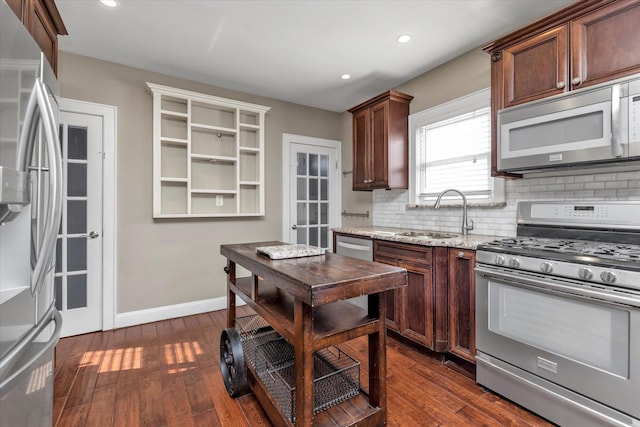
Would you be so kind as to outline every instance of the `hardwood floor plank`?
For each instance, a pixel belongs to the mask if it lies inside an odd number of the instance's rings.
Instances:
[[[198,426],[267,427],[272,425],[253,394],[234,399],[229,397],[225,390],[219,367],[219,337],[226,324],[225,310],[62,339],[56,352],[56,365],[54,381],[54,425],[79,427]],[[426,426],[512,426],[547,427],[551,425],[530,412],[480,387],[472,380],[442,364],[441,360],[390,337],[387,341],[388,407],[387,425],[391,427]],[[342,350],[361,362],[361,385],[368,385],[367,339],[363,337],[339,345]],[[317,421],[325,420],[329,425],[358,418],[363,408],[361,403],[351,405],[347,403],[316,416]],[[253,313],[247,306],[239,306],[237,316],[243,316]]]
[[[151,376],[140,379],[140,412],[142,424],[152,426],[161,426],[166,424],[166,415],[162,387],[162,379],[158,376]]]
[[[124,344],[126,329],[119,329],[111,331],[106,346],[105,353],[100,365],[96,382],[96,387],[102,387],[113,384],[117,384],[121,368],[122,358],[124,352],[123,348]]]
[[[91,401],[91,403],[86,422],[88,426],[108,426],[113,424],[114,410],[116,394],[116,386],[114,384],[99,388],[94,391]]]
[[[139,427],[141,424],[141,410],[139,388],[139,381],[129,381],[125,383],[118,383],[118,385],[114,408],[114,417],[113,426],[122,427]]]
[[[242,410],[248,422],[251,427],[270,427],[271,425],[266,414],[259,403],[256,399],[253,394],[247,394],[249,395],[242,396],[236,399]]]
[[[93,345],[89,345],[79,361],[77,374],[67,398],[67,402],[65,403],[65,407],[71,407],[86,404],[90,404],[98,375],[98,370],[104,354],[104,346],[107,341],[102,333],[95,333],[91,341],[96,343]]]
[[[217,427],[222,426],[215,410],[216,409],[211,409],[211,410],[197,414],[193,416],[194,427]]]
[[[86,425],[86,421],[89,408],[91,404],[84,404],[69,408],[65,408],[62,413],[57,425],[59,427],[82,427]]]
[[[180,426],[179,422],[183,422],[187,419],[192,420],[192,413],[183,378],[181,375],[172,375],[162,378],[162,392],[167,420],[167,425],[175,425]]]
[[[220,370],[218,366],[213,366],[202,369],[209,394],[210,395],[219,418],[222,425],[236,425],[240,427],[250,426],[249,425],[241,409],[236,400],[230,397],[227,393],[222,379]]]
[[[63,398],[65,401],[72,387],[78,373],[80,362],[83,358],[83,354],[71,354],[66,358],[59,362],[61,366],[54,378],[54,391],[53,395],[54,399]]]
[[[207,386],[203,376],[199,369],[194,369],[184,374],[183,377],[184,385],[190,408],[190,412],[194,415],[209,411],[215,408],[208,393]]]

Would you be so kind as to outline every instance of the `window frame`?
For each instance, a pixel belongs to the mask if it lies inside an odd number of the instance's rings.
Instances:
[[[429,205],[435,202],[436,197],[423,197],[419,195],[420,185],[420,174],[418,168],[416,132],[418,128],[442,121],[490,106],[491,94],[490,87],[410,115],[409,120],[409,139],[410,143],[409,164],[409,203],[416,206]],[[492,177],[490,183],[492,187],[490,197],[479,199],[468,199],[469,204],[475,206],[493,206],[497,203],[505,203],[505,186],[504,179]],[[442,206],[453,205],[459,205],[461,201],[459,195],[453,193],[443,197]],[[489,150],[489,159],[491,154]]]

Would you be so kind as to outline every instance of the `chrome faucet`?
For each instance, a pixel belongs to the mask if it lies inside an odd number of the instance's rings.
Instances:
[[[454,189],[448,189],[441,192],[438,196],[433,209],[439,209],[440,207],[441,200],[444,194],[448,192],[455,192],[459,194],[462,198],[463,204],[463,214],[461,231],[463,236],[468,235],[468,230],[473,230],[474,226],[473,220],[467,220],[467,203],[465,195],[461,191]]]

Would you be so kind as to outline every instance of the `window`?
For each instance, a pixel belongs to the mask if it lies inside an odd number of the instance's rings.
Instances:
[[[410,134],[413,159],[412,163],[413,203],[419,204],[432,202],[445,189],[456,189],[462,191],[470,202],[487,202],[502,201],[504,197],[504,182],[500,179],[495,179],[490,176],[491,125],[490,114],[490,90],[487,89],[410,116]],[[459,203],[459,196],[454,193],[447,196],[455,203]]]

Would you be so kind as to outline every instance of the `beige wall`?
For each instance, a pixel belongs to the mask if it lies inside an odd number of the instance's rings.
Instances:
[[[118,127],[117,136],[117,193],[117,313],[122,313],[225,296],[226,277],[222,271],[226,261],[220,254],[220,244],[250,241],[279,240],[281,236],[281,210],[282,133],[289,133],[338,140],[342,137],[342,118],[340,114],[225,89],[68,53],[61,52],[59,60],[59,74],[62,97],[116,106]],[[152,220],[152,99],[146,88],[146,81],[272,107],[266,119],[266,216],[261,218],[235,219]]]
[[[475,92],[490,86],[490,62],[489,55],[479,49],[475,49],[452,60],[393,89],[414,96],[410,109],[411,114],[419,112],[429,108]],[[373,192],[359,191],[352,191],[351,175],[342,178],[343,208],[350,212],[370,212],[370,218],[366,220],[357,218],[343,217],[343,226],[358,226],[369,225],[373,223]],[[352,115],[346,111],[342,116],[342,155],[343,169],[352,170]]]
[[[443,103],[453,100],[488,87],[490,86],[490,56],[479,49],[474,49],[438,67],[396,87],[398,91],[415,96],[410,106],[410,113],[413,114]]]

